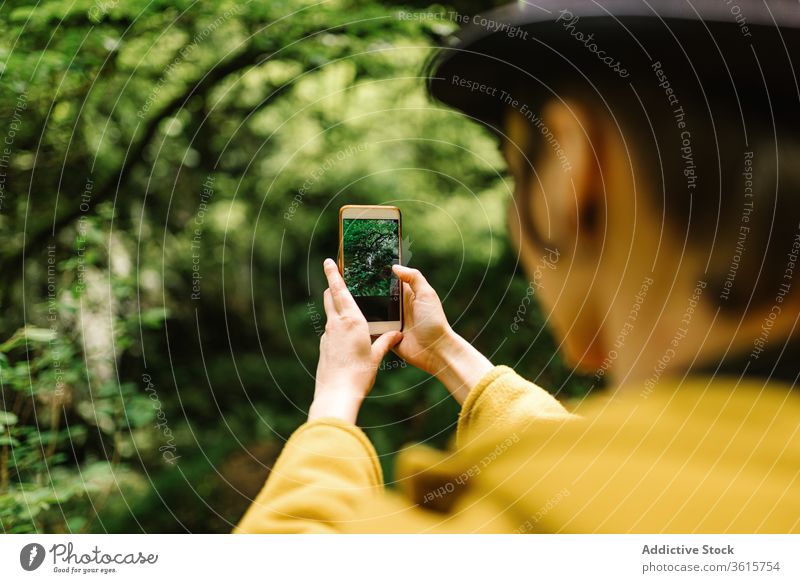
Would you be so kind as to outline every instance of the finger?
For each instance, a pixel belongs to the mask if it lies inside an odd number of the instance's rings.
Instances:
[[[403,344],[404,336],[401,336],[401,339],[395,344],[391,347],[392,352],[399,357],[404,360],[408,360],[408,355],[404,345]]]
[[[404,306],[405,309],[411,311],[415,297],[413,292],[408,284],[404,282],[401,282],[403,292]]]
[[[323,300],[324,308],[326,315],[329,319],[338,313],[337,312],[330,289],[329,288],[324,291],[323,296]]]
[[[419,295],[420,293],[433,292],[433,289],[419,270],[406,267],[398,264],[392,266],[395,273],[400,280],[408,284],[411,288],[415,295]]]
[[[323,266],[328,282],[334,304],[338,313],[351,312],[358,309],[340,273],[336,264],[332,259],[329,258],[324,261]]]
[[[380,362],[389,350],[399,342],[402,338],[402,332],[398,331],[394,331],[390,332],[386,332],[377,338],[372,345],[372,352],[375,362]]]

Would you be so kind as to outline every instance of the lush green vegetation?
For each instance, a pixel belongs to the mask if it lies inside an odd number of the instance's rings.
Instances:
[[[391,271],[391,265],[398,263],[399,240],[397,222],[393,220],[369,219],[343,219],[344,276],[349,290],[355,296],[388,296],[390,292],[390,284],[395,277]]]
[[[50,531],[227,532],[260,487],[284,441],[303,420],[311,397],[322,317],[322,258],[336,255],[340,204],[394,204],[402,207],[410,245],[403,258],[428,274],[456,328],[487,354],[563,394],[580,394],[588,384],[564,369],[544,328],[544,316],[524,302],[532,293],[504,236],[504,209],[511,188],[493,138],[480,127],[426,100],[421,72],[432,48],[455,28],[449,11],[472,12],[487,5],[465,1],[454,7],[361,0],[237,2],[54,0],[4,2],[0,8],[0,270],[0,523],[4,532]],[[396,360],[384,365],[360,419],[380,454],[390,481],[393,454],[407,441],[425,441],[444,447],[453,431],[457,409],[436,381]]]

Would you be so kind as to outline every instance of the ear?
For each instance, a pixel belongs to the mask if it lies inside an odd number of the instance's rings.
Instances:
[[[591,109],[573,99],[551,99],[542,109],[538,119],[534,118],[532,129],[541,134],[537,138],[541,140],[538,157],[534,162],[538,180],[529,181],[530,190],[527,194],[534,197],[530,208],[535,216],[531,218],[542,237],[564,248],[586,248],[582,243],[587,240],[596,241],[600,211],[604,202],[604,191],[602,165],[602,144],[601,125],[592,119]]]

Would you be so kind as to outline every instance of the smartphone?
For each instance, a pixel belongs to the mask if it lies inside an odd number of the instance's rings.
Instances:
[[[345,205],[339,209],[339,250],[338,261],[340,271],[348,288],[368,323],[371,336],[402,329],[403,319],[401,284],[392,269],[392,265],[400,263],[402,234],[401,213],[399,207],[376,205]]]

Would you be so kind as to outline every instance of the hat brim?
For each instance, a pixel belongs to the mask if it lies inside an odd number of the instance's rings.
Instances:
[[[490,125],[497,125],[504,110],[513,104],[521,87],[555,93],[560,82],[575,81],[599,93],[609,85],[638,87],[659,84],[667,76],[671,87],[683,87],[712,100],[716,94],[732,95],[746,102],[756,92],[776,108],[799,104],[800,93],[792,56],[800,53],[800,10],[785,3],[745,4],[744,15],[720,1],[670,2],[656,8],[639,0],[598,3],[562,0],[539,2],[537,7],[518,3],[472,18],[451,47],[442,48],[428,64],[428,92],[436,99]]]

